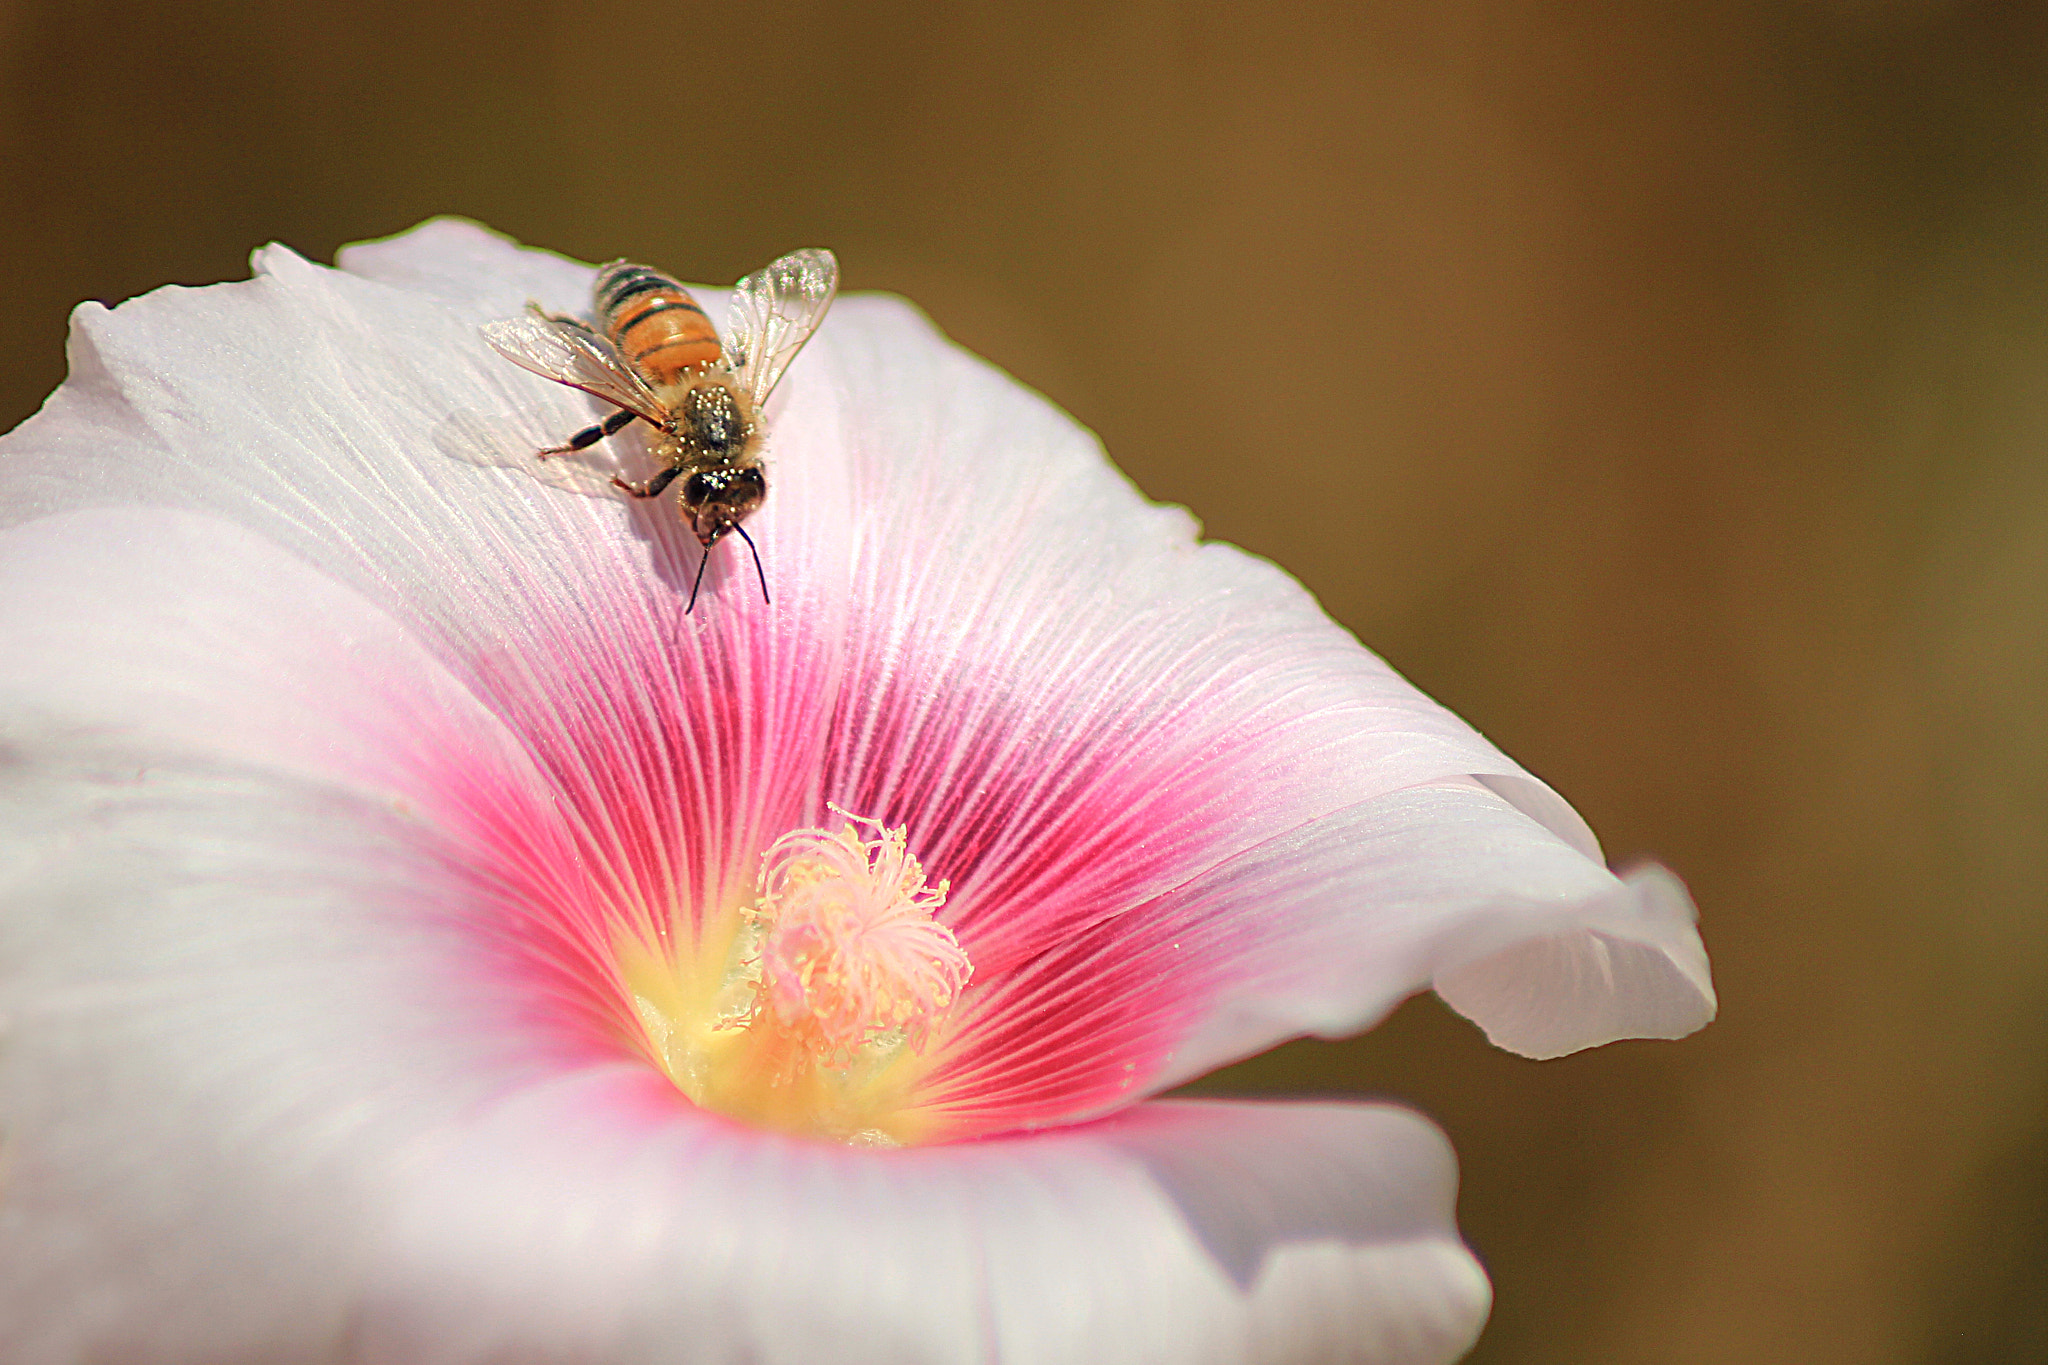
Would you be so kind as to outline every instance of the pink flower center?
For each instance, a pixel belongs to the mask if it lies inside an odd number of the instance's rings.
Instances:
[[[928,1125],[914,1109],[915,1087],[927,1068],[927,1045],[971,976],[972,965],[950,930],[932,917],[945,900],[946,883],[931,885],[907,845],[905,830],[843,813],[841,829],[801,828],[779,838],[765,853],[755,903],[707,920],[694,952],[675,960],[634,944],[617,953],[651,1055],[692,1101],[758,1125],[867,1145],[917,1142]]]
[[[845,1067],[867,1047],[904,1045],[921,1050],[933,1023],[958,995],[973,970],[951,931],[932,918],[945,899],[947,883],[928,886],[918,860],[908,852],[904,829],[886,830],[867,820],[876,837],[864,839],[850,816],[838,833],[803,828],[781,837],[765,854],[758,902],[750,916],[758,936],[759,986],[748,1026],[772,1025],[799,1043],[813,1064]]]

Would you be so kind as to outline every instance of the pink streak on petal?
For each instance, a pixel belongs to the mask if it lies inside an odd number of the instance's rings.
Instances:
[[[1227,546],[1199,546],[1186,514],[1145,504],[1072,421],[984,365],[936,341],[922,320],[883,301],[844,300],[832,363],[843,368],[857,548],[852,608],[841,705],[826,753],[825,795],[848,808],[908,827],[918,855],[954,886],[946,921],[973,944],[978,971],[996,974],[1261,842],[1373,795],[1458,774],[1526,775],[1456,718],[1416,691],[1326,618],[1291,579]]]
[[[1680,1036],[1712,1018],[1713,994],[1685,892],[1669,875],[1650,870],[1622,881],[1486,789],[1470,781],[1401,791],[1305,826],[968,990],[955,1016],[957,1032],[940,1056],[923,1094],[954,1137],[1085,1118],[1302,1034],[1340,1037],[1359,1032],[1435,976],[1448,1002],[1478,1020],[1498,1043],[1525,1054],[1547,1055],[1630,1036]]]
[[[470,686],[523,742],[549,796],[538,806],[521,791],[488,785],[460,770],[460,754],[426,778],[445,792],[464,791],[464,819],[478,856],[480,888],[487,885],[498,908],[478,921],[503,933],[555,998],[590,1001],[613,1037],[636,1037],[629,997],[617,977],[616,951],[626,940],[685,952],[706,918],[750,901],[761,848],[803,818],[809,765],[830,693],[817,687],[825,669],[817,663],[790,664],[818,643],[765,615],[727,609],[716,629],[669,644],[624,630],[595,642],[580,622],[555,620],[521,651],[471,661]]]

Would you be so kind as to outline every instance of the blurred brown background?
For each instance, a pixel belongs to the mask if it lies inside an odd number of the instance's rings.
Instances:
[[[48,0],[0,6],[0,427],[22,418],[61,377],[64,314],[76,300],[246,275],[246,252],[275,237],[313,256],[451,210],[588,260],[627,255],[725,281],[798,244],[833,245],[855,287],[892,288],[1093,427],[1140,486],[1300,575],[1342,621],[1580,804],[1617,859],[1653,853],[1685,874],[1701,901],[1724,1017],[1689,1042],[1621,1045],[1541,1066],[1502,1056],[1428,999],[1355,1044],[1293,1046],[1224,1078],[1235,1086],[1369,1090],[1409,1097],[1448,1127],[1464,1161],[1463,1223],[1499,1288],[1479,1362],[2034,1362],[2048,1359],[2048,839],[2048,8],[1919,0],[1373,0],[1269,15],[1240,4],[474,4]]]

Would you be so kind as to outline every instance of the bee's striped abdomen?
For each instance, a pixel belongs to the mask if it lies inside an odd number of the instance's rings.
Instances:
[[[607,330],[624,355],[655,384],[672,383],[682,372],[718,362],[722,356],[722,346],[709,318],[690,294],[677,281],[649,267],[620,261],[604,267],[595,284],[595,303]]]

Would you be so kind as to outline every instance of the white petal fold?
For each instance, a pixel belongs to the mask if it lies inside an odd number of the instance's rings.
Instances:
[[[1293,1035],[1344,1037],[1368,1027],[1423,982],[1432,984],[1448,1004],[1480,1025],[1495,1044],[1528,1057],[1550,1057],[1625,1037],[1681,1037],[1709,1023],[1717,1008],[1690,900],[1675,879],[1653,867],[1620,879],[1480,784],[1468,780],[1408,789],[1320,821],[1238,860],[1176,895],[1181,953],[1197,948],[1231,978],[1216,1007],[1176,1052],[1168,1075],[1177,1082]],[[1197,920],[1214,921],[1217,943],[1196,932]],[[1237,914],[1220,911],[1224,905],[1257,907]]]
[[[1072,938],[964,1003],[976,1046],[949,1053],[940,1069],[939,1102],[963,1117],[994,1111],[1017,1123],[1041,1123],[1103,1111],[1291,1038],[1348,1036],[1371,1026],[1403,999],[1430,984],[1501,1046],[1528,1056],[1549,1056],[1622,1038],[1680,1036],[1706,1024],[1716,1007],[1689,901],[1674,880],[1652,868],[1623,881],[1477,782],[1459,781],[1406,789],[1305,824],[1096,929]]]
[[[1012,1362],[1016,1365],[1446,1362],[1464,1353],[1484,1319],[1491,1293],[1450,1222],[1453,1170],[1447,1146],[1428,1123],[1390,1106],[1149,1103],[1099,1124],[1053,1134],[906,1153],[853,1152],[681,1124],[627,1138],[588,1115],[628,1103],[597,1083],[510,1104],[476,1133],[482,1160],[457,1146],[419,1173],[428,1198],[398,1232],[398,1253],[374,1295],[372,1357],[421,1365],[460,1365],[541,1350],[547,1358],[788,1362]],[[545,1171],[559,1196],[539,1205],[521,1193],[528,1171]]]
[[[1447,1003],[1482,1026],[1492,1043],[1530,1058],[1546,1059],[1625,1038],[1674,1039],[1689,1035],[1713,1019],[1718,1006],[1704,949],[1694,926],[1696,911],[1682,884],[1663,868],[1650,865],[1626,872],[1620,884],[1566,915],[1533,913],[1522,907],[1489,924],[1480,939],[1489,944],[1503,944],[1439,969],[1433,985]]]

